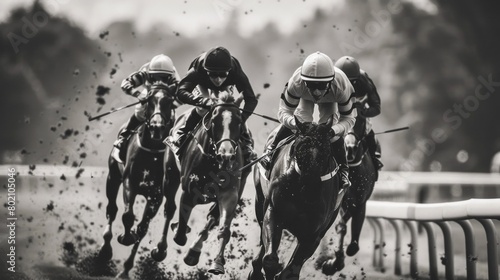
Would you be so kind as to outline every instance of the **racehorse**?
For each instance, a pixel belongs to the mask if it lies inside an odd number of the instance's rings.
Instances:
[[[323,237],[334,221],[338,213],[340,181],[337,174],[338,166],[332,154],[331,143],[333,117],[329,117],[327,124],[301,123],[295,116],[298,132],[295,140],[276,150],[273,157],[274,164],[269,174],[269,180],[262,174],[263,170],[261,166],[254,169],[254,180],[256,188],[256,196],[255,207],[257,219],[261,228],[260,250],[258,255],[252,262],[252,270],[249,275],[249,279],[264,279],[263,270],[267,279],[298,279],[304,262],[311,257]],[[297,238],[297,245],[287,265],[282,270],[277,253],[284,228]]]
[[[162,160],[164,156],[165,146],[162,141],[168,134],[174,119],[174,114],[172,108],[175,90],[174,86],[167,87],[160,84],[153,84],[148,94],[146,115],[147,119],[128,140],[126,160],[122,162],[114,156],[112,151],[108,159],[109,171],[106,184],[106,193],[108,200],[106,214],[108,223],[103,234],[104,243],[100,249],[99,256],[102,260],[110,260],[112,256],[112,248],[110,242],[112,238],[112,224],[116,217],[118,208],[116,202],[119,187],[123,183],[124,212],[122,218],[124,229],[124,233],[118,236],[118,243],[127,246],[134,245],[130,255],[124,264],[124,270],[117,277],[128,278],[128,274],[133,265],[135,256],[140,243],[146,234],[151,220],[156,214],[162,202],[164,193],[162,187],[163,171]],[[133,210],[134,203],[137,195],[145,196],[147,202],[144,208],[143,216],[135,232],[131,230],[135,217]],[[173,200],[167,200],[165,204],[165,209],[172,209]]]
[[[230,226],[235,214],[236,207],[243,191],[246,178],[251,171],[242,172],[238,170],[243,164],[242,152],[239,142],[242,120],[240,110],[233,96],[225,91],[218,94],[216,103],[205,116],[194,132],[193,139],[185,145],[179,163],[172,151],[166,153],[164,162],[165,176],[165,188],[174,188],[180,184],[182,185],[182,193],[180,201],[179,220],[178,225],[172,225],[175,232],[173,240],[180,246],[184,246],[188,240],[186,234],[190,231],[187,225],[192,210],[196,205],[215,202],[207,217],[207,223],[190,247],[189,251],[183,260],[187,265],[193,266],[198,263],[203,243],[208,238],[209,230],[219,224],[217,237],[219,241],[218,252],[208,272],[215,274],[223,274],[225,261],[224,256],[224,250],[231,236]],[[152,253],[155,260],[163,260],[166,255],[166,236],[171,217],[167,217],[164,228],[162,239]],[[171,134],[175,132],[182,124],[185,115],[178,118]]]
[[[357,116],[355,125],[352,130],[347,133],[345,140],[349,170],[349,176],[352,186],[348,189],[341,206],[340,219],[335,228],[339,237],[335,253],[335,259],[329,262],[327,266],[323,266],[323,273],[331,275],[338,271],[342,270],[345,266],[344,262],[345,258],[343,246],[344,238],[347,232],[347,223],[352,217],[351,224],[351,241],[345,253],[349,256],[355,255],[359,250],[359,238],[365,218],[366,204],[372,193],[377,177],[377,171],[374,165],[364,139],[366,134],[365,128],[366,122],[365,117]]]

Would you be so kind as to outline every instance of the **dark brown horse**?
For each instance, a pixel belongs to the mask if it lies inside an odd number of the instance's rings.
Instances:
[[[128,278],[128,274],[133,265],[139,244],[146,234],[151,220],[156,214],[162,202],[164,193],[162,188],[163,172],[162,160],[164,156],[165,146],[162,141],[168,134],[173,122],[172,104],[174,100],[173,96],[175,91],[174,87],[167,87],[160,85],[152,85],[147,102],[146,122],[128,139],[126,161],[122,162],[116,159],[112,152],[108,158],[109,171],[106,184],[106,191],[108,202],[106,213],[108,223],[103,234],[104,242],[98,256],[103,260],[110,260],[112,256],[112,250],[110,242],[112,238],[112,224],[116,217],[118,208],[116,202],[119,187],[123,183],[124,212],[122,218],[125,232],[118,237],[118,242],[126,246],[134,245],[130,255],[124,264],[124,269],[117,277]],[[137,195],[145,196],[147,202],[144,208],[143,216],[135,231],[131,230],[135,217],[133,210],[134,203]],[[172,209],[167,207],[169,203],[173,204],[173,200],[165,202],[165,209]]]
[[[355,255],[359,250],[359,238],[365,218],[366,204],[372,193],[377,177],[377,173],[364,139],[366,134],[365,132],[366,120],[362,117],[358,116],[353,130],[348,133],[345,138],[349,168],[349,178],[352,185],[347,192],[342,203],[340,214],[340,220],[336,226],[336,231],[339,235],[339,237],[335,253],[335,259],[329,262],[329,266],[323,266],[323,270],[326,274],[330,275],[343,269],[345,265],[344,263],[345,257],[343,246],[344,238],[347,232],[347,223],[351,218],[351,241],[345,253],[349,256]]]
[[[226,92],[222,92],[217,95],[218,101],[205,116],[195,132],[192,140],[184,146],[179,163],[170,149],[165,156],[165,188],[177,188],[180,182],[182,186],[182,195],[180,200],[179,223],[173,227],[175,232],[173,240],[180,246],[186,245],[189,229],[187,225],[193,208],[199,204],[214,203],[207,217],[208,222],[192,244],[184,260],[186,264],[193,266],[198,263],[203,243],[208,237],[209,230],[218,224],[218,235],[219,245],[217,254],[209,271],[214,274],[225,274],[224,266],[225,262],[224,253],[225,248],[231,236],[230,226],[234,217],[237,204],[241,197],[246,178],[251,170],[246,170],[243,174],[238,170],[243,164],[242,152],[239,143],[242,122],[241,113],[232,95]],[[166,236],[171,217],[167,217],[162,238],[157,247],[153,250],[154,258],[158,260],[165,258],[167,245]],[[180,117],[176,122],[172,134],[181,126],[185,117]]]
[[[260,252],[252,263],[253,269],[250,273],[249,279],[264,279],[263,269],[267,279],[298,279],[304,262],[311,257],[323,237],[334,221],[338,213],[337,203],[340,183],[337,173],[338,167],[333,157],[330,141],[332,136],[331,127],[334,118],[330,117],[326,124],[302,123],[296,118],[298,133],[294,142],[285,145],[274,153],[275,163],[271,170],[268,181],[264,176],[260,166],[254,170],[254,179],[256,186],[256,215],[261,228]],[[297,238],[297,245],[287,265],[282,270],[277,253],[282,233],[286,229]]]

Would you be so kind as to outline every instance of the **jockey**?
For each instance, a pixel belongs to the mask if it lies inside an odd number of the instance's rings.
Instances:
[[[267,156],[262,159],[262,165],[269,170],[270,166],[271,156],[278,143],[286,137],[292,134],[296,129],[294,115],[302,122],[313,122],[314,105],[317,104],[319,112],[319,123],[325,123],[330,116],[334,115],[334,122],[332,129],[334,136],[331,140],[333,154],[339,165],[339,171],[343,190],[351,185],[348,176],[348,169],[345,146],[343,138],[350,129],[354,126],[356,113],[353,109],[350,97],[354,90],[351,84],[343,72],[335,67],[330,57],[320,52],[315,52],[306,58],[302,66],[297,69],[287,83],[281,97],[278,114],[278,118],[281,123],[280,127],[273,141],[268,147]]]
[[[126,94],[134,96],[140,100],[144,100],[148,98],[149,87],[153,84],[163,84],[167,86],[175,86],[179,83],[180,78],[172,61],[171,58],[163,54],[159,54],[152,58],[151,61],[145,64],[137,71],[128,76],[127,78],[122,81],[121,88]],[[146,121],[146,114],[147,103],[140,103],[135,106],[135,111],[119,134],[117,139],[113,144],[119,151],[119,158],[123,160],[125,158],[126,150],[124,143],[128,140],[134,130],[141,124]],[[134,90],[141,86],[145,88],[141,91]]]
[[[232,86],[236,87],[236,90],[242,94],[245,102],[244,109],[242,116],[243,123],[241,132],[241,139],[243,155],[246,163],[257,157],[253,149],[253,140],[245,123],[256,107],[258,102],[249,81],[238,60],[230,54],[228,50],[220,46],[211,49],[197,57],[191,64],[185,77],[180,81],[177,96],[181,102],[197,106],[202,106],[194,108],[187,118],[184,126],[179,129],[173,143],[179,150],[189,138],[186,135],[192,135],[191,132],[207,112],[206,108],[213,105],[209,90],[216,94],[222,91],[231,91]]]
[[[353,105],[357,110],[358,114],[362,117],[366,118],[366,135],[365,137],[368,148],[374,164],[377,170],[381,169],[383,165],[380,159],[381,155],[379,151],[377,151],[377,143],[370,119],[379,115],[381,111],[381,101],[375,85],[366,72],[361,69],[357,61],[353,57],[347,56],[342,56],[335,64],[335,66],[341,69],[346,74],[354,88],[354,93],[353,95],[355,99]]]

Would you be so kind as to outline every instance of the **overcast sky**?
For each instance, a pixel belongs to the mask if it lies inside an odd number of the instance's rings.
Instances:
[[[173,31],[181,33],[185,36],[194,36],[200,32],[206,32],[208,27],[215,32],[224,27],[229,18],[229,14],[233,12],[240,14],[238,27],[243,36],[250,36],[252,32],[261,28],[271,21],[277,24],[280,31],[287,33],[300,26],[302,21],[311,17],[317,8],[335,11],[335,7],[343,4],[345,0],[144,0],[140,1],[134,0],[41,0],[51,14],[63,15],[85,29],[90,36],[94,36],[105,29],[111,22],[122,20],[134,20],[139,31],[144,31],[159,23],[164,23],[171,27]],[[0,21],[4,21],[13,7],[30,5],[34,0],[1,0],[0,5]],[[419,3],[428,3],[421,5],[429,7],[428,0],[412,0]]]

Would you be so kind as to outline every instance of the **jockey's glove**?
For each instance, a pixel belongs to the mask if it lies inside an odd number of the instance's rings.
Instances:
[[[134,88],[132,84],[126,79],[122,81],[121,86],[122,90],[127,94],[129,95],[133,95],[133,90]]]
[[[199,104],[197,105],[206,109],[210,109],[214,104],[215,103],[211,100],[213,99],[207,98],[203,98]]]

